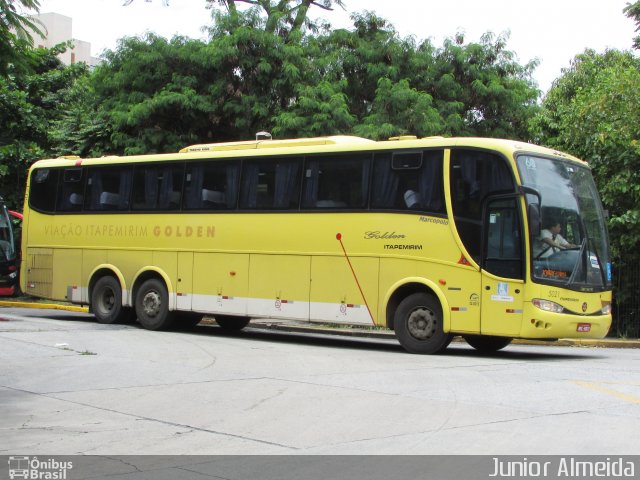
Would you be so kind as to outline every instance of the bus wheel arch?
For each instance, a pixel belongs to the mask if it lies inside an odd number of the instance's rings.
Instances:
[[[146,270],[138,275],[134,283],[132,291],[133,302],[138,320],[143,327],[149,330],[163,330],[167,329],[173,325],[175,317],[170,300],[170,284],[161,272],[154,270]]]
[[[411,282],[403,285],[396,289],[387,302],[386,314],[387,326],[394,330],[396,336],[401,345],[410,353],[427,354],[439,353],[445,349],[451,341],[453,335],[449,333],[448,310],[446,301],[438,294],[438,290],[422,282]]]
[[[92,274],[89,283],[89,287],[88,294],[89,298],[90,310],[95,316],[99,323],[107,324],[132,322],[135,318],[135,313],[131,307],[125,306],[124,297],[124,280],[120,272],[114,269],[102,266],[96,269]]]
[[[440,293],[439,289],[428,281],[423,279],[411,279],[411,280],[401,284],[394,285],[386,302],[385,319],[387,328],[394,330],[394,316],[397,309],[401,302],[407,297],[415,293],[423,293],[431,295],[437,299],[442,306],[445,331],[448,331],[450,327],[450,320],[447,306],[446,297]]]

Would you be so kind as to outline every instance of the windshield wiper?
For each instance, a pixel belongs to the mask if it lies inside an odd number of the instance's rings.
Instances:
[[[575,277],[577,276],[578,268],[581,264],[584,265],[585,271],[585,276],[588,274],[588,267],[592,259],[587,259],[585,255],[585,250],[588,245],[591,248],[598,264],[598,269],[600,274],[600,278],[602,283],[601,285],[603,288],[606,284],[604,269],[597,248],[583,220],[579,216],[581,225],[585,235],[585,237],[582,242],[578,256],[578,260],[572,271],[571,275],[566,286],[572,287],[575,281]],[[589,254],[591,254],[591,250],[589,250]],[[587,280],[586,276],[585,281]]]
[[[585,263],[584,260],[584,252],[588,242],[588,235],[585,229],[585,237],[582,242],[578,255],[578,258],[574,266],[571,274],[567,284],[568,287],[572,287],[578,272],[580,265]]]

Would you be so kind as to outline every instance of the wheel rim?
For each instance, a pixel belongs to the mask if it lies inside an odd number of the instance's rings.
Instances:
[[[161,298],[160,294],[156,291],[150,291],[145,294],[142,301],[142,305],[144,313],[149,317],[156,317],[160,313],[162,304]]]
[[[113,309],[115,304],[115,294],[113,290],[109,288],[105,288],[100,295],[97,307],[99,311],[106,314],[110,313]]]
[[[436,332],[438,323],[436,315],[431,311],[421,306],[410,313],[407,323],[407,328],[412,337],[418,340],[426,340],[432,338]]]

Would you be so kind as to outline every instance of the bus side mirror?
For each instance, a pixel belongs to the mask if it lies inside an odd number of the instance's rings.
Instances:
[[[528,214],[529,226],[531,234],[538,237],[541,233],[541,217],[540,208],[539,204],[528,204]]]

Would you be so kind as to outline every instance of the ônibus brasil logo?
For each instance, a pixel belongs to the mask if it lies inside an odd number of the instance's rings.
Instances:
[[[50,480],[67,480],[67,471],[73,468],[73,462],[67,461],[60,461],[49,458],[45,460],[41,460],[37,457],[19,456],[10,456],[8,461],[9,467],[9,476],[10,480],[17,479]]]

